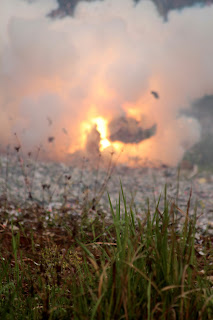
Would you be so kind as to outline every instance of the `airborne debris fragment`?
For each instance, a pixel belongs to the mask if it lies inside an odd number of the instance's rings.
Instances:
[[[48,138],[48,142],[51,143],[55,140],[55,137],[51,136],[49,137]]]
[[[15,146],[14,148],[18,153],[19,151],[21,147],[22,146]]]
[[[68,133],[66,129],[67,128],[62,128],[62,132],[67,135]]]
[[[159,93],[155,91],[151,91],[150,93],[154,96],[155,99],[159,99]]]

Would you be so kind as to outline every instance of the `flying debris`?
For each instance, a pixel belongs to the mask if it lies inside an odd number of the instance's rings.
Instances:
[[[153,95],[155,99],[159,99],[159,95],[158,92],[154,91],[149,92]]]
[[[109,139],[114,142],[115,141],[120,141],[124,143],[138,143],[155,135],[157,129],[157,125],[155,124],[151,127],[147,129],[143,129],[140,122],[133,118],[129,117],[121,117],[111,121],[109,124],[109,128],[110,134]]]
[[[62,132],[67,135],[68,133],[66,129],[64,128],[62,128]]]
[[[22,146],[15,146],[14,148],[18,153],[19,151],[21,147]]]
[[[48,138],[48,142],[51,143],[55,140],[55,137],[51,136],[49,137]]]

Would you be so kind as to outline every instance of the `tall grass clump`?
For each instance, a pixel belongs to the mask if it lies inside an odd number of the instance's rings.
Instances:
[[[1,264],[0,315],[1,319],[95,319],[99,320],[126,319],[130,320],[145,319],[178,319],[182,320],[191,319],[205,319],[209,320],[213,318],[213,297],[212,268],[213,264],[211,238],[207,237],[202,243],[202,254],[198,254],[200,249],[196,241],[196,211],[193,219],[189,215],[190,199],[188,204],[183,225],[179,226],[176,217],[180,211],[176,204],[168,201],[165,188],[163,212],[159,208],[160,198],[153,213],[149,210],[149,206],[143,219],[138,219],[132,208],[127,206],[126,199],[121,186],[121,191],[114,209],[109,196],[109,201],[112,217],[112,223],[92,224],[84,228],[79,228],[77,235],[73,236],[68,221],[66,228],[59,237],[40,235],[34,235],[29,239],[27,232],[22,230],[16,233],[12,229],[11,242],[11,254],[5,258],[6,254],[1,246]],[[29,245],[34,245],[32,250]],[[23,244],[27,242],[27,247]]]

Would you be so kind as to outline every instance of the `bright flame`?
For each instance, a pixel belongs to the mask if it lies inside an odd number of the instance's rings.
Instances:
[[[106,148],[111,147],[112,147],[113,150],[118,151],[122,150],[123,146],[123,143],[119,142],[110,142],[108,138],[107,139],[108,134],[108,130],[107,128],[108,124],[108,120],[102,117],[96,117],[87,122],[83,122],[81,123],[82,141],[82,147],[84,147],[87,139],[87,135],[89,131],[91,131],[93,125],[96,125],[97,130],[100,134],[100,151],[104,151]]]
[[[96,124],[98,132],[100,133],[100,139],[101,137],[100,146],[100,151],[102,151],[111,145],[110,141],[107,138],[107,120],[101,117],[99,117],[92,120],[92,123]]]

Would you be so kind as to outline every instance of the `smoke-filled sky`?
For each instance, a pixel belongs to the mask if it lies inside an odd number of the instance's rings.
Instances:
[[[146,158],[152,161],[159,161],[171,165],[176,165],[183,155],[185,150],[200,139],[200,126],[197,120],[179,115],[181,108],[188,108],[194,100],[208,94],[213,94],[213,5],[202,7],[197,6],[179,11],[171,11],[165,23],[152,2],[144,0],[136,4],[131,0],[110,0],[78,3],[73,17],[58,19],[50,19],[47,14],[58,5],[55,0],[40,0],[28,2],[23,0],[1,0],[0,9],[0,141],[2,149],[14,140],[15,131],[26,152],[42,144],[46,153],[42,156],[55,160],[67,160],[71,154],[83,149],[87,154],[94,141],[102,151],[99,141],[103,138],[97,132],[102,124],[110,124],[105,138],[110,146],[104,150],[105,153],[114,148],[117,152],[119,148],[124,150],[120,160],[130,163],[134,157],[139,160]],[[115,119],[127,119],[126,124],[137,123],[138,128],[145,130],[156,126],[156,134],[138,143],[111,142],[109,138],[112,133],[112,123],[116,123]],[[134,135],[135,126],[131,125],[127,131]],[[158,100],[150,91],[159,93]]]

